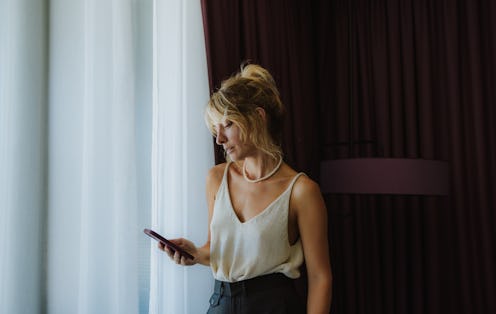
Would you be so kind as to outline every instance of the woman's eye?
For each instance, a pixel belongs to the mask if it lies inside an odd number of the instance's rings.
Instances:
[[[225,126],[226,128],[232,126],[233,123],[230,121],[226,121]]]

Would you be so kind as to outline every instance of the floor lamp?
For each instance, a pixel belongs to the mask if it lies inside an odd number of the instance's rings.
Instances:
[[[449,170],[448,163],[444,161],[422,159],[400,158],[353,158],[353,145],[374,143],[371,141],[353,141],[353,111],[354,99],[353,78],[354,70],[353,66],[354,46],[354,24],[353,13],[356,12],[353,7],[353,0],[349,0],[348,24],[349,74],[349,138],[348,142],[336,144],[339,145],[344,144],[348,145],[349,158],[321,161],[320,178],[321,189],[324,194],[391,194],[414,195],[449,195]]]

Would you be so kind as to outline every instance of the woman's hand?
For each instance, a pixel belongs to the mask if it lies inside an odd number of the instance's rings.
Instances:
[[[195,245],[189,240],[182,238],[177,239],[170,240],[170,241],[185,251],[192,255],[193,255],[194,259],[190,259],[186,257],[181,255],[179,251],[175,251],[175,252],[161,242],[158,242],[158,248],[166,253],[172,261],[173,260],[176,264],[178,264],[185,266],[189,266],[198,263],[199,252]]]

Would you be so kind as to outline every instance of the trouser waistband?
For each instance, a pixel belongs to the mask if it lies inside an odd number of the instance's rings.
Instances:
[[[249,293],[252,291],[259,291],[269,289],[278,288],[284,286],[293,284],[294,280],[288,277],[281,273],[275,273],[273,274],[265,275],[249,279],[236,282],[227,282],[215,280],[214,291],[220,295],[232,296],[237,295],[243,293]]]

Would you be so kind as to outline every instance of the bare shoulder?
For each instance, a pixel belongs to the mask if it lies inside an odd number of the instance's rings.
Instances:
[[[222,163],[216,165],[211,168],[210,169],[208,173],[207,178],[212,179],[218,178],[222,179],[223,174],[225,170],[227,163]]]
[[[319,185],[313,180],[305,175],[301,175],[297,180],[294,185],[293,190],[293,198],[298,201],[305,201],[306,199],[318,196],[320,199],[321,193]]]
[[[222,180],[225,169],[227,163],[223,163],[214,166],[208,171],[206,183],[207,185],[207,189],[212,191],[216,191],[218,188]]]
[[[325,211],[326,211],[324,202],[319,185],[313,180],[305,175],[301,175],[295,183],[294,187],[292,192],[291,199],[292,206],[297,216],[300,216],[300,214],[305,213],[304,217],[305,216],[311,213],[317,216],[322,216]]]

